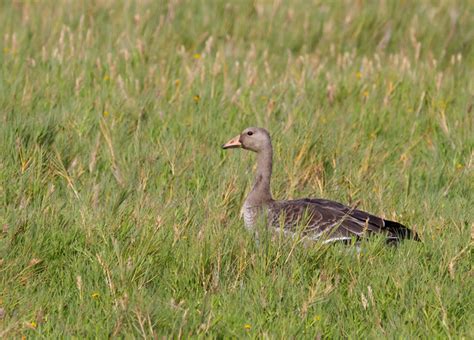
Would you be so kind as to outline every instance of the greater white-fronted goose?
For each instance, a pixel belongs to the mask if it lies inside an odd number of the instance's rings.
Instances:
[[[389,243],[397,242],[405,238],[419,240],[417,235],[405,226],[397,222],[387,220],[357,209],[349,207],[337,202],[318,198],[306,198],[294,200],[285,200],[279,201],[272,198],[270,183],[272,171],[272,159],[273,153],[271,140],[269,132],[262,128],[250,127],[223,145],[223,149],[240,148],[252,151],[257,153],[257,169],[253,188],[247,197],[242,208],[245,226],[252,230],[256,225],[259,217],[265,217],[269,227],[278,229],[290,234],[298,234],[311,240],[321,240],[325,243],[336,241],[350,242],[351,240],[365,238],[371,235],[380,234],[384,236]]]

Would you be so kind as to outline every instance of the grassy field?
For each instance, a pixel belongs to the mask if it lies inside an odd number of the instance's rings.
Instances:
[[[228,1],[3,1],[0,6],[0,287],[0,338],[41,337],[174,337],[435,338],[474,338],[474,278],[472,249],[474,228],[474,4],[470,1]],[[322,197],[338,200],[406,224],[420,233],[423,243],[407,241],[397,248],[385,247],[379,239],[364,244],[360,253],[341,246],[302,246],[295,240],[264,238],[258,245],[245,230],[238,212],[251,182],[255,156],[240,150],[225,152],[219,146],[248,126],[264,126],[271,131],[275,147],[273,189],[275,198]]]

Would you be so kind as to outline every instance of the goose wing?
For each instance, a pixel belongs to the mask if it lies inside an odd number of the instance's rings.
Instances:
[[[417,240],[417,236],[412,234],[411,230],[396,222],[386,220],[358,209],[349,207],[337,202],[323,199],[314,199],[306,198],[304,199],[285,201],[276,201],[270,208],[270,223],[275,227],[282,227],[288,231],[295,232],[299,231],[305,236],[315,239],[323,237],[329,241],[340,240],[347,240],[355,237],[358,238],[368,236],[371,234],[384,234],[388,240],[398,240],[402,238],[408,238],[413,237]]]

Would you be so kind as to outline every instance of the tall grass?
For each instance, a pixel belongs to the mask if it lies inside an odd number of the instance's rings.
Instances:
[[[472,266],[474,126],[474,7],[470,1],[275,1],[158,1],[104,2],[55,1],[1,2],[0,105],[0,337],[155,337],[163,335],[229,337],[474,338],[474,287]],[[251,183],[254,157],[246,152],[222,152],[218,146],[248,126],[266,126],[272,133],[275,151],[273,193],[276,198],[323,197],[351,204],[410,226],[421,235],[423,243],[406,242],[396,249],[384,247],[378,239],[364,244],[361,254],[341,246],[301,245],[295,240],[267,238],[257,244],[239,220],[240,205]]]

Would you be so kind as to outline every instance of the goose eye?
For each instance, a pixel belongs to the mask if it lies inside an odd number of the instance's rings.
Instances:
[[[247,135],[252,136],[253,134],[253,132],[251,131],[249,131],[248,130]]]

